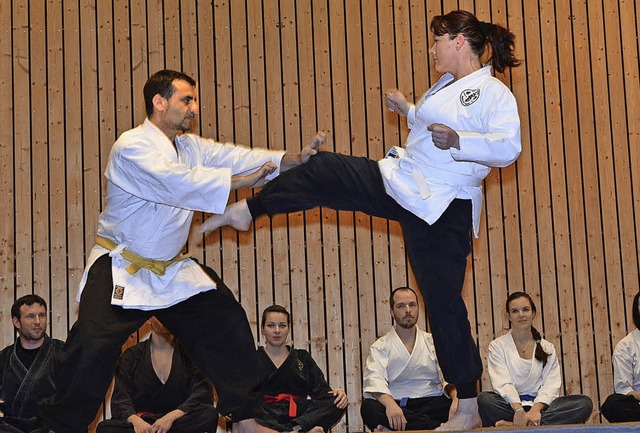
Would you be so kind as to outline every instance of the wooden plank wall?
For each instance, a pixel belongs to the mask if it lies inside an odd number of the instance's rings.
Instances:
[[[50,301],[50,335],[64,339],[77,314],[76,290],[104,200],[103,171],[112,142],[119,134],[144,120],[142,86],[149,74],[164,67],[183,70],[199,80],[201,111],[196,131],[219,140],[296,151],[319,129],[329,133],[328,150],[380,159],[390,146],[401,144],[407,134],[406,123],[384,109],[383,90],[396,87],[415,99],[438,78],[428,58],[430,18],[456,8],[469,9],[485,20],[508,25],[517,36],[517,53],[524,65],[498,77],[511,87],[519,103],[522,122],[523,154],[514,166],[492,172],[486,181],[485,205],[480,237],[475,240],[464,293],[483,358],[489,342],[507,328],[502,306],[509,292],[526,289],[538,304],[537,326],[561,353],[565,393],[588,393],[597,404],[612,392],[611,353],[614,345],[631,329],[630,300],[639,289],[640,215],[640,101],[639,52],[640,13],[634,0],[328,0],[112,0],[2,0],[0,12],[0,346],[14,341],[9,311],[14,298],[34,291]],[[225,229],[207,238],[192,234],[187,249],[216,269],[240,297],[260,343],[259,312],[275,301],[293,312],[293,340],[296,346],[309,349],[334,387],[345,387],[351,400],[347,417],[334,430],[362,431],[359,413],[362,365],[370,344],[391,326],[387,297],[391,287],[414,284],[398,224],[360,214],[323,209],[258,221],[247,234]],[[233,200],[251,195],[252,191],[239,191]],[[595,409],[592,422],[601,421]]]

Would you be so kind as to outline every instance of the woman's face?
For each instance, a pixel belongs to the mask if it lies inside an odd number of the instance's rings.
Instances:
[[[286,314],[277,312],[269,312],[266,316],[266,320],[262,330],[264,336],[268,345],[279,347],[285,344],[288,337],[290,328],[288,323]]]
[[[510,301],[508,308],[508,318],[511,323],[513,329],[530,329],[532,325],[532,322],[535,317],[535,313],[529,301],[526,297],[520,297]]]
[[[458,38],[451,39],[451,37],[447,34],[439,36],[434,34],[434,42],[429,52],[433,60],[436,71],[440,73],[453,72],[456,64],[457,64],[456,59],[458,51],[456,48],[459,47],[459,43]]]

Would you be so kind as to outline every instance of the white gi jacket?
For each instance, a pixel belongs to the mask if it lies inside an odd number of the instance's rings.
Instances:
[[[640,330],[635,329],[622,339],[615,347],[612,359],[614,378],[614,389],[616,393],[626,395],[633,391],[640,391]]]
[[[549,354],[545,368],[541,362],[535,359],[525,360],[520,357],[510,330],[507,334],[497,338],[489,344],[487,367],[493,389],[510,404],[519,402],[523,405],[530,406],[538,402],[549,405],[553,400],[559,396],[561,385],[561,373],[554,346],[546,340],[542,339],[540,343],[544,351]],[[534,400],[520,400],[523,395],[533,396]]]
[[[363,390],[364,397],[374,399],[373,393],[382,393],[391,395],[397,401],[404,397],[415,398],[437,396],[442,396],[445,383],[437,361],[434,343],[431,334],[422,331],[416,326],[417,333],[414,348],[410,354],[402,341],[393,328],[384,336],[375,341],[371,347],[364,371]]]
[[[394,147],[379,164],[387,193],[403,207],[433,225],[455,198],[471,199],[474,234],[477,238],[482,204],[482,181],[488,174],[491,167],[504,167],[514,162],[521,153],[520,123],[516,101],[510,90],[499,80],[491,75],[491,67],[485,67],[452,83],[453,75],[445,73],[432,88],[408,111],[407,124],[411,130],[408,136],[405,149]],[[439,150],[433,143],[431,133],[426,127],[434,123],[441,123],[455,130],[459,136],[460,149]]]
[[[182,250],[186,242],[194,211],[223,213],[228,200],[232,176],[252,173],[270,160],[279,167],[268,179],[278,175],[284,152],[249,148],[228,144],[222,144],[190,133],[175,137],[175,149],[169,138],[147,118],[143,124],[122,134],[112,148],[105,174],[107,181],[107,204],[99,219],[98,235],[107,238],[145,258],[159,260],[170,260]],[[111,304],[129,308],[151,310],[169,307],[198,293],[216,288],[215,284],[193,260],[184,260],[170,265],[162,277],[144,268],[131,276],[124,268],[129,264],[115,250],[111,253],[114,288]],[[106,249],[96,245],[90,253],[77,297],[79,302],[91,265],[101,256],[110,252]]]

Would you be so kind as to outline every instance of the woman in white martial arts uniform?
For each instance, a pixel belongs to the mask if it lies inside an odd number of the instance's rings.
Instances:
[[[590,416],[593,406],[591,399],[583,395],[559,396],[561,387],[561,373],[555,349],[551,343],[541,338],[540,333],[531,324],[536,315],[536,307],[530,296],[523,292],[514,292],[506,300],[506,310],[508,319],[511,323],[511,331],[493,341],[489,344],[487,366],[494,392],[481,392],[478,398],[479,411],[485,427],[512,425],[518,426],[533,425],[551,425],[584,423]]]
[[[256,197],[229,205],[223,214],[210,218],[201,228],[205,233],[227,224],[239,230],[248,230],[253,219],[261,215],[295,212],[321,206],[339,210],[358,211],[399,222],[402,228],[408,256],[427,309],[437,355],[445,380],[456,386],[460,403],[456,414],[438,429],[451,431],[476,428],[481,422],[477,409],[477,383],[482,373],[482,361],[471,333],[465,304],[461,294],[466,272],[467,258],[472,248],[472,232],[477,236],[482,204],[482,182],[492,167],[505,167],[514,162],[521,152],[520,123],[516,101],[509,88],[492,74],[492,70],[501,72],[520,63],[514,56],[514,34],[498,24],[479,21],[471,12],[458,10],[433,18],[429,26],[435,37],[429,53],[435,68],[442,76],[414,106],[397,89],[387,93],[387,108],[407,118],[407,125],[411,130],[404,147],[392,147],[385,158],[379,161],[329,152],[319,152],[303,169],[290,171],[268,183]],[[487,65],[483,65],[481,58],[487,50],[491,52]]]
[[[615,393],[609,396],[601,407],[601,414],[610,422],[633,422],[640,421],[640,362],[637,361],[640,357],[640,308],[639,304],[640,292],[635,295],[633,302],[632,311],[633,322],[636,328],[620,341],[616,346],[612,357],[614,384]]]

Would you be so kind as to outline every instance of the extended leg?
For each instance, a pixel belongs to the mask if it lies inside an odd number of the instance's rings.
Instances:
[[[300,211],[322,206],[337,210],[361,211],[368,214],[385,218],[394,219],[399,206],[386,192],[377,162],[366,158],[355,157],[329,152],[320,152],[307,163],[287,171],[268,183],[255,198],[229,205],[223,215],[214,215],[201,226],[201,232],[210,232],[221,226],[230,225],[239,230],[245,230],[249,228],[252,219],[264,214],[272,215]]]
[[[111,382],[116,363],[121,353],[121,347],[132,332],[136,330],[150,317],[152,313],[139,310],[127,309],[111,305],[110,300],[112,291],[111,258],[107,254],[98,259],[90,269],[86,286],[83,292],[79,309],[79,318],[70,331],[66,342],[57,359],[58,367],[56,382],[56,393],[50,398],[42,402],[40,408],[42,419],[58,433],[68,433],[84,432],[95,416],[104,399],[107,390]]]

